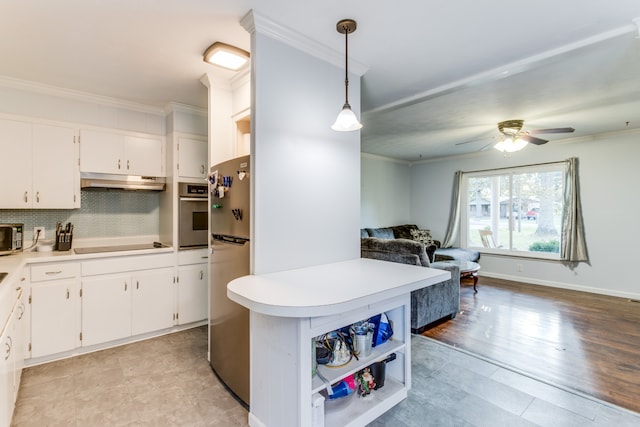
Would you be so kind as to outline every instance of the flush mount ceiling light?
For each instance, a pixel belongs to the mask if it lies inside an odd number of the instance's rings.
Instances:
[[[249,52],[233,46],[221,42],[217,42],[208,47],[204,53],[203,59],[205,62],[235,71],[240,68],[248,62],[250,56]]]
[[[345,35],[345,102],[341,111],[332,127],[333,130],[340,131],[354,131],[362,128],[362,124],[359,122],[348,101],[348,34],[354,32],[357,27],[356,21],[349,19],[343,19],[337,23],[336,28],[339,33]]]

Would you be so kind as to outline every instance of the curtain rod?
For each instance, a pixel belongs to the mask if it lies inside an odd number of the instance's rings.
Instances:
[[[567,163],[568,160],[562,160],[564,161],[546,162],[517,166],[506,167],[486,169],[480,170],[465,171],[461,171],[463,174],[468,173],[473,173],[486,172],[503,170],[510,169],[522,168],[524,167],[539,166],[559,164],[562,164]]]

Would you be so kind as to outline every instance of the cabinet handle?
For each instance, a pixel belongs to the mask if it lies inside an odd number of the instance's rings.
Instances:
[[[66,299],[69,299],[70,297],[70,293],[69,289],[67,289],[66,294]]]
[[[62,270],[58,270],[60,271],[51,271],[45,272],[45,275],[57,275],[62,273]]]
[[[36,193],[36,202],[38,203],[40,202],[39,191]]]
[[[121,161],[122,160],[118,159],[118,170],[122,169],[121,168]]]
[[[127,170],[131,169],[130,168],[130,162],[131,161],[127,160]]]
[[[136,281],[136,289],[139,289],[139,281]]]
[[[6,350],[4,359],[5,361],[9,359],[11,353],[12,345],[12,340],[10,336],[8,336],[6,342],[5,341]]]
[[[24,196],[24,202],[27,203],[28,203],[28,193],[29,192],[25,191]]]
[[[204,271],[200,270],[200,280],[203,280],[203,272]]]
[[[205,172],[205,166],[203,165],[201,165],[201,174],[204,174]]]
[[[126,293],[128,286],[127,282],[126,281],[124,284],[124,290]]]
[[[25,307],[23,303],[21,303],[19,307],[20,309],[20,313],[18,317],[18,320],[21,320],[25,312]]]

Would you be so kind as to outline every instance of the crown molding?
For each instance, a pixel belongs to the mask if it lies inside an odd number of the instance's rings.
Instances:
[[[4,76],[0,76],[0,86],[15,89],[22,90],[44,95],[48,95],[106,106],[110,107],[126,109],[143,113],[164,116],[166,115],[163,108],[138,103],[76,90],[58,87],[30,81]]]
[[[170,102],[165,105],[164,110],[166,114],[170,114],[174,112],[178,112],[206,117],[207,117],[207,109],[202,108],[180,103],[174,102]]]
[[[255,10],[250,10],[240,21],[241,26],[251,34],[256,32],[267,36],[311,55],[334,65],[340,68],[344,67],[344,53],[331,48],[289,28],[270,19]],[[361,77],[368,70],[368,66],[352,59],[349,59],[349,71]]]

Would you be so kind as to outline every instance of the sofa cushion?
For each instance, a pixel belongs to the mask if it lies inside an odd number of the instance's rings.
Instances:
[[[372,237],[361,239],[361,256],[367,258],[373,258],[373,253],[378,252],[388,253],[391,255],[380,255],[375,258],[385,257],[385,260],[396,262],[407,263],[405,259],[413,259],[413,257],[407,257],[407,255],[417,256],[419,261],[418,265],[426,267],[430,267],[430,262],[426,252],[425,245],[416,241],[405,239],[383,239]],[[414,264],[413,261],[408,263]]]
[[[404,224],[406,225],[402,225],[390,227],[393,231],[395,238],[412,239],[411,230],[417,230],[418,226],[414,224]]]
[[[420,242],[428,246],[433,245],[434,243],[430,230],[426,229],[412,229],[410,231],[412,239],[416,241]]]
[[[390,228],[367,228],[366,230],[368,233],[370,238],[371,237],[382,239],[393,239],[395,238],[393,230]]]
[[[464,260],[468,261],[477,262],[480,257],[480,253],[477,251],[468,249],[460,248],[453,248],[440,248],[436,249],[435,254],[434,260],[436,261],[459,260],[463,261]]]

